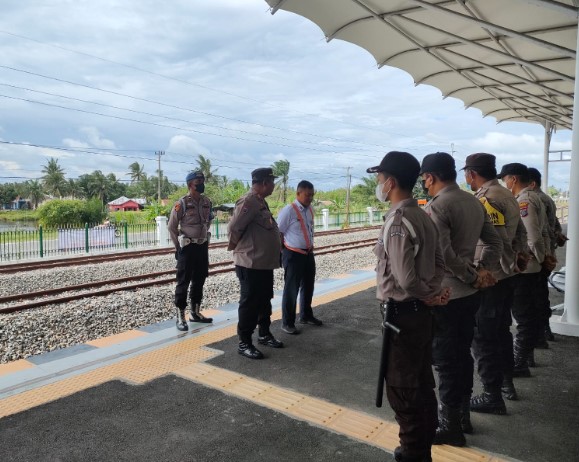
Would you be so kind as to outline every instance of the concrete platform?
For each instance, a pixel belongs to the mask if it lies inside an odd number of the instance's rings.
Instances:
[[[236,311],[228,306],[214,312],[215,325],[205,325],[181,335],[170,321],[0,367],[0,460],[22,461],[35,460],[175,460],[208,461],[253,460],[300,461],[306,460],[385,461],[398,443],[397,427],[386,401],[382,409],[374,408],[380,341],[378,306],[374,298],[374,273],[365,269],[317,283],[314,313],[324,321],[324,327],[304,326],[299,336],[290,336],[280,332],[279,293],[274,300],[274,334],[286,343],[286,348],[278,350],[263,348],[267,359],[253,362],[236,354]],[[509,416],[472,415],[476,434],[467,437],[469,448],[436,447],[433,451],[434,461],[579,461],[578,415],[579,391],[579,339],[559,336],[550,349],[537,351],[537,366],[533,377],[515,382],[522,400],[508,404]]]

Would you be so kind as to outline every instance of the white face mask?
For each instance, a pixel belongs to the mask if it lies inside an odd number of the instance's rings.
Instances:
[[[381,202],[387,202],[388,200],[388,195],[391,190],[391,188],[387,190],[389,191],[384,192],[383,190],[384,186],[385,183],[378,183],[376,187],[376,192],[375,190],[376,198]]]

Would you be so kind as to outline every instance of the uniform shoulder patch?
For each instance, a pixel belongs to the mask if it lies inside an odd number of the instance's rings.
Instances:
[[[180,201],[179,201],[175,203],[174,208],[175,211],[178,212],[181,210],[181,205]]]
[[[488,201],[486,197],[481,197],[479,200],[483,205],[492,224],[496,226],[505,226],[505,218],[503,213],[498,210]]]
[[[523,201],[519,203],[520,212],[520,216],[522,217],[526,217],[528,216],[528,212],[529,202],[525,201]]]

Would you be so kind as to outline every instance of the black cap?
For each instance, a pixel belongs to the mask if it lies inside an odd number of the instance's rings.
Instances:
[[[198,178],[204,179],[204,175],[202,171],[192,171],[194,172],[190,172],[186,177],[186,180],[185,180],[187,184],[191,181],[195,179],[200,179]]]
[[[456,167],[454,159],[450,154],[442,152],[436,152],[438,153],[429,154],[425,156],[423,160],[421,165],[420,174],[427,173],[449,173],[456,172]]]
[[[258,181],[258,182],[276,178],[278,177],[273,174],[273,172],[272,168],[258,168],[251,172],[252,180],[253,181]]]
[[[472,169],[481,168],[496,168],[496,158],[494,155],[486,153],[475,153],[468,156],[465,161],[465,166],[461,170],[469,168],[474,168]]]
[[[391,151],[385,155],[381,162],[378,166],[371,167],[367,169],[367,173],[372,173],[385,172],[393,176],[397,179],[401,181],[415,182],[419,174],[420,165],[417,159],[407,152]]]
[[[541,174],[538,169],[531,167],[528,168],[528,173],[530,181],[541,182],[542,175]]]
[[[497,176],[497,178],[501,179],[505,176],[510,175],[517,175],[528,176],[529,172],[527,167],[523,164],[519,163],[511,163],[503,165],[500,173]]]

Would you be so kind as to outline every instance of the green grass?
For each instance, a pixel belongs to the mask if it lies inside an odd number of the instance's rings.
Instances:
[[[16,222],[17,221],[27,221],[36,222],[38,219],[36,211],[30,210],[0,210],[0,220]]]

